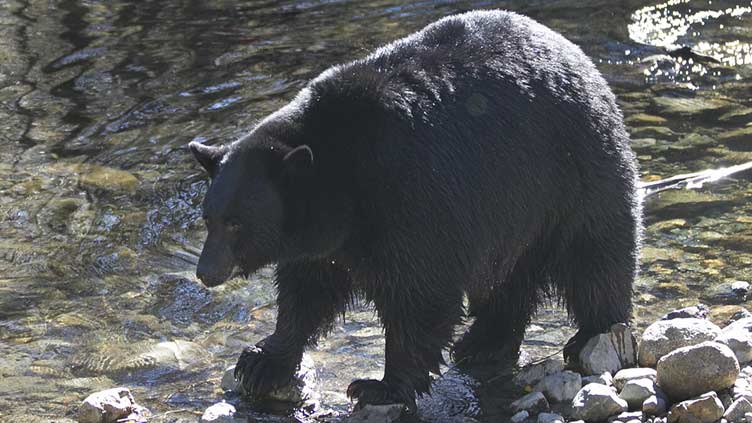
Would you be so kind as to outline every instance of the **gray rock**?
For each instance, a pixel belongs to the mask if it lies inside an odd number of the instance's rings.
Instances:
[[[205,410],[200,420],[201,423],[239,423],[246,420],[237,419],[234,417],[236,410],[234,406],[225,402],[221,402],[212,405]]]
[[[644,367],[654,367],[661,357],[678,348],[694,345],[715,339],[721,332],[720,328],[707,320],[694,318],[679,318],[675,319],[658,321],[652,324],[644,331],[639,348],[639,364]]]
[[[118,387],[94,393],[88,396],[82,403],[78,410],[77,419],[79,423],[113,423],[134,413],[144,409],[136,404],[131,392],[126,387]]]
[[[570,371],[564,371],[546,376],[536,385],[534,389],[543,393],[549,401],[555,403],[572,400],[581,387],[581,376],[577,373]]]
[[[740,364],[743,364],[752,361],[752,333],[751,333],[743,328],[730,326],[723,329],[721,334],[715,339],[715,341],[728,346],[734,353]]]
[[[572,417],[576,419],[581,419],[587,421],[601,421],[605,420],[610,416],[627,411],[628,407],[627,402],[617,396],[615,392],[610,388],[604,385],[592,383],[585,386],[578,392],[572,402]]]
[[[642,408],[643,413],[646,415],[656,416],[665,414],[668,409],[668,404],[665,398],[659,395],[652,395],[646,399],[643,403]]]
[[[390,423],[399,419],[405,408],[403,404],[390,404],[386,405],[366,405],[361,409],[353,413],[349,416],[348,423]]]
[[[532,386],[538,383],[546,376],[563,371],[564,365],[562,361],[557,359],[547,359],[540,363],[523,368],[515,377],[515,383],[522,386]]]
[[[713,423],[720,419],[724,413],[723,405],[715,392],[708,392],[698,398],[684,401],[672,406],[668,416],[668,423]]]
[[[642,410],[642,407],[645,400],[656,394],[656,390],[655,381],[650,379],[644,378],[646,379],[637,379],[628,381],[624,386],[619,395],[619,397],[627,401],[630,409],[635,410]]]
[[[655,381],[657,381],[656,370],[652,368],[632,368],[621,370],[614,375],[613,380],[613,384],[619,392],[629,380],[633,380],[646,378]]]
[[[724,330],[728,332],[738,330],[745,330],[748,332],[752,332],[752,317],[745,317],[734,321],[725,327]]]
[[[510,423],[523,423],[530,415],[527,410],[522,410],[513,415],[510,419]]]
[[[740,367],[733,352],[727,346],[711,341],[692,346],[680,348],[662,357],[659,361],[657,367],[657,383],[673,401],[689,399],[705,392],[721,390],[733,386],[737,378]]]
[[[709,313],[709,309],[707,305],[701,303],[696,305],[672,311],[663,316],[660,320],[670,320],[678,318],[691,318],[706,319]]]
[[[637,341],[629,326],[622,323],[617,323],[611,326],[610,331],[611,339],[619,357],[621,364],[621,368],[627,368],[634,367],[637,363],[637,356],[638,352]]]
[[[731,422],[737,422],[744,418],[747,413],[752,413],[752,403],[745,398],[741,398],[734,401],[726,410],[723,416],[726,419]]]
[[[595,375],[584,377],[582,379],[582,386],[586,385],[590,383],[595,383],[602,384],[608,386],[613,386],[613,378],[610,372],[605,372],[600,375]]]
[[[723,283],[713,287],[709,294],[709,298],[715,303],[734,304],[738,304],[746,301],[750,287],[749,283],[742,281],[737,281],[733,282]]]
[[[565,419],[561,415],[552,413],[543,413],[539,414],[537,419],[537,423],[564,423]]]
[[[579,355],[579,362],[584,373],[588,375],[598,375],[607,372],[617,372],[621,367],[621,362],[618,354],[611,340],[610,334],[603,333],[595,336],[588,340]]]
[[[524,396],[510,404],[510,408],[515,412],[526,410],[532,413],[540,412],[548,410],[549,404],[543,393],[539,392],[533,392]]]

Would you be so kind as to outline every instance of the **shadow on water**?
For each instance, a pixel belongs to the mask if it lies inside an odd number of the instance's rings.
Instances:
[[[73,419],[78,403],[90,392],[120,385],[131,387],[137,399],[155,413],[154,421],[194,421],[204,408],[224,397],[219,385],[223,369],[235,361],[238,353],[273,330],[275,315],[271,268],[262,270],[248,281],[235,280],[209,291],[191,277],[203,239],[199,206],[207,181],[184,147],[193,139],[216,144],[234,140],[257,121],[289,100],[300,87],[328,66],[358,57],[376,46],[413,31],[442,16],[471,9],[498,7],[520,11],[554,28],[584,48],[609,80],[625,113],[645,182],[692,171],[731,166],[752,160],[751,5],[742,1],[611,2],[606,0],[474,1],[189,1],[103,2],[18,0],[0,4],[0,219],[0,420],[40,421]],[[665,191],[648,198],[641,276],[635,286],[635,324],[640,327],[671,309],[701,300],[711,304],[711,319],[722,321],[740,306],[719,290],[727,282],[752,279],[752,212],[749,200],[752,191],[747,172],[692,191]],[[309,354],[316,365],[318,408],[269,414],[227,396],[250,421],[337,421],[351,408],[343,392],[353,377],[379,377],[383,363],[383,335],[370,309],[360,306]],[[435,384],[433,397],[421,401],[422,421],[503,421],[509,416],[508,403],[523,392],[511,382],[512,368],[466,373],[450,369]],[[559,307],[543,308],[526,333],[525,361],[557,353],[573,330]]]

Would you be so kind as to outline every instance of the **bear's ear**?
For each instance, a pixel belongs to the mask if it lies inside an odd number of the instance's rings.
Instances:
[[[221,161],[227,152],[227,146],[208,146],[194,141],[189,144],[189,148],[192,152],[197,160],[207,171],[210,177],[214,177],[219,167]]]
[[[285,155],[283,160],[286,166],[294,170],[301,170],[310,168],[313,164],[314,157],[313,156],[313,152],[308,145],[302,145],[293,149]]]

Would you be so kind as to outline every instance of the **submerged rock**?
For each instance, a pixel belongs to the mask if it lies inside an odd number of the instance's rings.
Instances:
[[[715,392],[709,392],[696,399],[686,400],[674,405],[669,412],[668,419],[668,423],[713,423],[720,419],[724,413],[723,405]]]
[[[390,423],[399,419],[405,408],[403,404],[390,404],[386,405],[367,405],[349,416],[348,423]]]
[[[734,354],[727,346],[714,342],[705,342],[697,345],[680,348],[666,355],[659,360],[657,367],[657,382],[661,389],[673,400],[684,400],[709,391],[716,391],[728,388],[734,385],[740,370],[738,362]]]
[[[627,411],[628,405],[626,401],[618,397],[612,389],[604,385],[598,384],[589,384],[582,388],[576,395],[572,402],[572,416],[576,419],[581,419],[589,422],[593,421],[597,422],[605,420],[610,416],[614,415]]]
[[[712,341],[722,332],[716,325],[704,319],[690,318],[678,318],[676,319],[658,321],[650,325],[643,333],[639,349],[639,364],[644,367],[654,367],[661,357],[678,348],[694,345],[707,341]]]
[[[737,281],[733,282],[728,282],[720,284],[712,288],[712,289],[708,295],[708,298],[715,303],[732,304],[738,304],[746,301],[750,287],[749,283],[744,281]]]
[[[678,318],[689,318],[706,319],[709,313],[709,309],[707,305],[701,303],[694,306],[687,307],[680,309],[672,311],[663,316],[660,320],[670,320]]]

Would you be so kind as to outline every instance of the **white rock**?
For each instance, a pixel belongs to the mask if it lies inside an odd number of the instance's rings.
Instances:
[[[662,396],[658,395],[652,395],[644,401],[642,406],[642,410],[645,415],[652,415],[650,416],[663,415],[668,409],[668,404],[666,400]]]
[[[582,379],[582,386],[586,385],[590,383],[595,383],[602,384],[608,386],[613,386],[613,378],[610,372],[606,372],[600,375],[595,375],[584,377]]]
[[[727,346],[711,341],[687,347],[680,348],[662,357],[659,361],[657,367],[657,382],[661,389],[674,401],[689,399],[705,392],[722,390],[733,386],[739,372],[739,365],[734,354]]]
[[[225,402],[221,402],[212,405],[205,410],[200,421],[202,423],[238,423],[241,421],[234,417],[236,410],[234,406]]]
[[[694,306],[684,308],[672,311],[663,316],[660,320],[669,320],[679,318],[691,318],[706,319],[709,313],[709,309],[707,305],[701,303]]]
[[[572,402],[572,417],[576,419],[581,419],[587,421],[601,421],[606,419],[611,416],[628,410],[628,403],[617,396],[615,392],[607,386],[593,383],[585,386],[578,392]]]
[[[736,400],[728,407],[723,416],[726,419],[731,422],[737,422],[744,418],[747,413],[752,413],[752,403],[745,398],[741,398]]]
[[[353,413],[349,416],[348,423],[390,423],[399,419],[405,408],[403,404],[390,404],[386,405],[367,405],[358,411]]]
[[[77,418],[79,423],[112,423],[127,416],[136,410],[137,406],[133,397],[128,389],[124,387],[118,387],[94,393],[88,396],[82,403],[78,410]]]
[[[515,412],[526,410],[532,413],[534,413],[548,410],[549,404],[543,393],[539,392],[533,392],[524,396],[510,404],[510,408]]]
[[[723,415],[724,411],[722,403],[715,392],[709,392],[696,399],[686,400],[672,406],[668,416],[668,423],[713,423],[720,419]]]
[[[742,329],[740,330],[745,330],[748,332],[752,332],[752,317],[745,317],[734,321],[725,327],[724,330],[728,332],[737,330]]]
[[[564,419],[562,415],[551,413],[543,413],[539,414],[537,419],[537,423],[564,423]]]
[[[525,421],[529,416],[529,415],[528,411],[524,410],[522,410],[513,415],[510,419],[510,423],[521,423]]]
[[[652,368],[631,368],[620,370],[613,378],[613,384],[619,392],[629,380],[633,380],[646,378],[655,381],[657,381],[656,370]]]
[[[536,385],[534,389],[543,393],[549,401],[554,403],[572,400],[581,387],[581,376],[577,373],[570,371],[564,371],[546,376]]]
[[[643,414],[640,410],[635,412],[623,412],[615,416],[610,417],[607,422],[623,422],[628,423],[633,421],[642,422]]]
[[[618,354],[611,340],[610,334],[604,333],[595,336],[589,339],[580,352],[579,357],[579,362],[584,373],[588,375],[597,375],[606,372],[617,372],[621,367],[621,362]]]
[[[649,326],[643,333],[639,348],[639,362],[642,367],[654,367],[661,357],[678,348],[694,345],[715,339],[721,332],[720,328],[707,320],[692,318],[677,318],[677,319],[657,321]]]
[[[740,364],[743,364],[752,361],[752,333],[744,328],[736,327],[730,325],[722,330],[722,333],[714,340],[729,347],[735,354]]]
[[[546,376],[563,371],[564,365],[562,361],[557,359],[547,359],[540,363],[523,368],[515,377],[515,383],[524,386],[532,386],[538,383]]]

